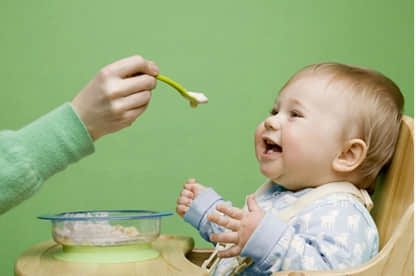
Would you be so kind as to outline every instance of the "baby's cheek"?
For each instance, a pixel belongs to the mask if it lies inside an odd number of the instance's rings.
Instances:
[[[287,133],[283,135],[282,136],[282,147],[283,153],[285,156],[287,160],[299,160],[303,155],[304,150],[303,149],[304,145],[301,143],[299,143],[299,136],[291,134],[292,133]]]
[[[264,124],[263,122],[261,123],[257,126],[254,134],[255,138],[255,139],[256,144],[258,140],[261,140],[261,136],[263,133],[265,129],[264,128]]]
[[[254,137],[254,141],[255,153],[258,160],[259,160],[259,155],[261,150],[262,142],[263,144],[262,135],[264,132],[264,124],[262,123],[260,124],[259,124],[255,131]]]
[[[314,145],[308,143],[307,137],[302,137],[300,141],[298,135],[289,136],[289,134],[285,139],[285,145],[283,151],[286,172],[292,174],[296,175],[300,173],[300,172],[304,172],[310,170],[316,156],[313,154],[309,154],[311,153],[310,149],[317,146],[316,144]]]

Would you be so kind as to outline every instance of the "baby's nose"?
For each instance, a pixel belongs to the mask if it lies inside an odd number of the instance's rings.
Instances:
[[[278,120],[277,116],[270,116],[264,121],[264,125],[266,129],[271,130],[279,130],[280,128],[280,124]]]

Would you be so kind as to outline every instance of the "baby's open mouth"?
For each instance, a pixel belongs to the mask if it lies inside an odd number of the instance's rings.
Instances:
[[[263,140],[265,144],[265,149],[264,153],[266,154],[272,152],[282,152],[282,147],[267,137],[263,139]]]

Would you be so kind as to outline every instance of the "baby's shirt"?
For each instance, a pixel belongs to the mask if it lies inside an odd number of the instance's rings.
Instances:
[[[312,203],[288,222],[283,221],[273,214],[272,209],[276,211],[283,210],[300,197],[314,189],[309,188],[296,192],[289,191],[277,184],[272,186],[256,198],[258,204],[266,212],[264,217],[249,239],[242,251],[241,256],[251,258],[254,262],[239,275],[269,275],[275,272],[285,270],[334,270],[354,267],[366,262],[376,255],[378,251],[378,234],[376,226],[368,211],[359,200],[350,194],[338,193],[323,197]],[[209,241],[209,234],[224,232],[228,230],[207,220],[206,215],[211,212],[216,212],[215,207],[219,202],[231,205],[230,201],[226,203],[213,189],[208,188],[195,198],[184,218],[188,222],[197,229],[205,240]],[[221,270],[226,270],[231,263],[233,258],[221,259],[214,275],[219,275]]]

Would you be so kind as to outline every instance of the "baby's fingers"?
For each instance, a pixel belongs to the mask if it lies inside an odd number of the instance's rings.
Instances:
[[[189,184],[196,184],[197,182],[195,178],[191,178],[189,179],[188,179],[186,183]]]
[[[241,220],[242,219],[244,215],[244,211],[241,209],[223,204],[217,204],[216,207],[216,209],[220,212],[225,214],[235,219]]]
[[[235,245],[230,248],[225,250],[219,251],[218,252],[218,257],[223,258],[227,258],[236,256],[240,255],[240,253],[242,249],[237,245]]]
[[[193,192],[196,190],[194,189],[201,189],[206,188],[200,184],[196,183],[185,183],[184,186],[184,188]]]
[[[181,216],[181,217],[185,217],[184,216],[189,209],[189,207],[179,204],[181,205],[177,205],[176,210],[177,214]]]
[[[188,190],[193,193],[194,197],[198,196],[202,191],[206,189],[205,186],[202,185],[198,183],[194,184],[186,183],[184,185],[185,190]]]
[[[183,197],[189,198],[192,199],[194,198],[194,194],[190,191],[185,189],[181,191],[180,196]]]
[[[256,199],[254,194],[247,196],[247,205],[248,209],[250,212],[262,210],[257,203]]]
[[[189,207],[191,205],[192,201],[193,200],[187,197],[180,196],[177,200],[177,204],[181,204]]]
[[[197,184],[197,182],[195,178],[190,178],[190,180],[189,178],[185,184],[184,183],[184,187],[187,191],[188,190],[192,192],[192,186],[196,184]]]
[[[210,235],[210,239],[212,242],[223,243],[234,243],[234,244],[238,243],[238,233],[236,232],[221,232],[223,233],[212,234]]]
[[[207,219],[210,221],[226,228],[233,231],[238,231],[240,227],[240,222],[237,220],[221,215],[215,213],[211,213],[207,215]]]

